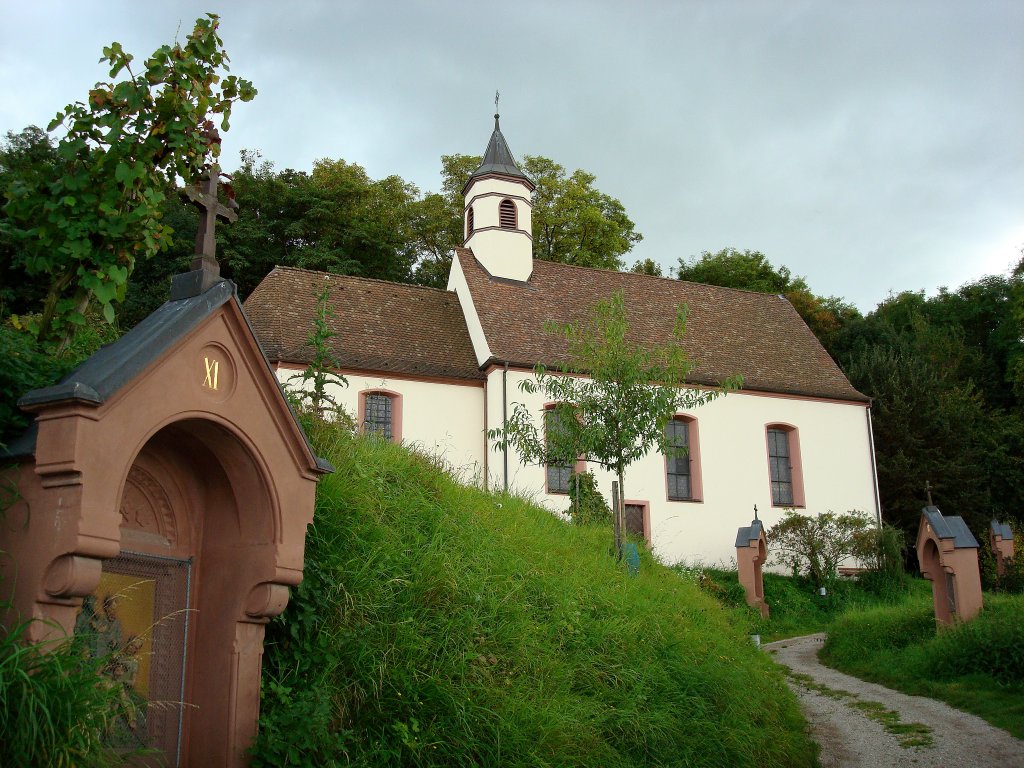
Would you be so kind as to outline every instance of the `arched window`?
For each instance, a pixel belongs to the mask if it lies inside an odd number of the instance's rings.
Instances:
[[[475,226],[474,221],[474,210],[471,205],[468,210],[467,217],[467,239],[474,231]]]
[[[702,501],[702,491],[698,422],[695,418],[677,414],[666,426],[666,443],[669,450],[666,456],[666,473],[667,499],[674,501]]]
[[[509,199],[503,199],[499,206],[499,220],[500,228],[507,229],[517,229],[517,214],[516,207],[513,201]]]
[[[768,424],[766,428],[766,432],[772,505],[779,507],[804,507],[805,503],[798,429],[788,424]]]
[[[401,442],[402,412],[401,395],[395,392],[384,390],[368,390],[359,393],[358,414],[358,422],[360,430],[367,434],[376,433],[389,440],[396,442]]]

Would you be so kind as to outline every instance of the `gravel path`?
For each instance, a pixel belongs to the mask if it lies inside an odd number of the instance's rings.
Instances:
[[[887,768],[891,767],[996,768],[1024,767],[1024,742],[972,715],[964,713],[935,700],[905,694],[843,674],[820,664],[816,655],[826,637],[823,633],[766,644],[762,647],[795,674],[808,676],[816,682],[789,681],[810,724],[813,738],[821,745],[821,768]],[[863,710],[864,702],[878,702],[887,710],[896,711],[902,724],[922,724],[932,729],[929,734],[892,734],[881,723],[868,717]],[[927,742],[930,734],[931,746],[902,746],[899,740],[916,738]],[[834,691],[844,691],[851,695],[838,694]]]

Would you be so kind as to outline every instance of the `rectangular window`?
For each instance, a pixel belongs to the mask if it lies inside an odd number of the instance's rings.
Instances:
[[[627,534],[636,536],[640,538],[646,538],[646,533],[644,521],[645,506],[641,504],[624,503],[624,507],[625,523]]]
[[[691,478],[690,427],[689,422],[674,418],[666,427],[667,445],[669,449],[666,459],[668,494],[668,498],[674,500],[688,500],[693,498],[693,492]]]
[[[365,399],[364,429],[366,433],[375,432],[390,440],[392,436],[392,398],[383,394],[366,394]]]
[[[772,500],[773,506],[794,506],[793,471],[790,446],[789,431],[776,428],[768,428],[767,433]]]
[[[547,487],[548,493],[560,493],[565,494],[569,492],[570,477],[575,463],[567,460],[566,462],[550,462],[546,464]],[[548,408],[544,413],[546,438],[550,446],[552,438],[560,428],[560,421],[563,417],[561,413],[553,408]]]

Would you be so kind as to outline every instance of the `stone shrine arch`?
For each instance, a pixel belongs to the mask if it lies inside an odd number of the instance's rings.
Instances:
[[[916,550],[922,575],[932,582],[933,602],[936,621],[939,626],[949,626],[958,621],[966,621],[975,617],[983,608],[983,601],[978,558],[978,542],[960,516],[944,516],[937,507],[929,505],[923,509],[916,544]]]
[[[763,580],[763,568],[767,558],[767,541],[762,522],[757,518],[755,509],[755,518],[748,527],[742,527],[738,529],[735,543],[738,575],[739,582],[745,591],[746,601],[748,605],[759,610],[762,616],[766,618],[770,615],[770,609],[764,599]]]
[[[98,643],[117,644],[129,661],[133,690],[149,704],[144,718],[128,726],[170,766],[244,766],[245,752],[256,733],[264,623],[286,607],[289,587],[301,582],[306,525],[312,520],[316,480],[331,467],[314,455],[250,329],[230,283],[219,282],[198,295],[170,301],[114,344],[99,351],[58,385],[26,394],[18,404],[37,415],[34,428],[11,448],[19,462],[20,501],[8,511],[0,527],[4,589],[13,603],[13,620],[32,619],[30,639],[42,641],[92,629]]]

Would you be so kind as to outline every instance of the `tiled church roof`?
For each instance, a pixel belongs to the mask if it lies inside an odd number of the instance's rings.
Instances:
[[[689,310],[684,347],[697,365],[689,378],[696,384],[716,384],[732,374],[742,374],[746,390],[867,402],[868,398],[855,390],[789,302],[779,296],[630,273],[591,269],[535,260],[528,284],[492,278],[468,249],[459,249],[457,253],[494,360],[531,366],[540,361],[552,367],[566,362],[567,347],[564,338],[544,332],[546,321],[562,324],[584,320],[598,300],[607,299],[618,290],[624,290],[631,336],[637,342],[667,343],[672,337],[676,306],[685,304]]]
[[[331,307],[335,314],[330,327],[337,335],[330,340],[331,349],[343,369],[360,369],[410,375],[482,380],[457,296],[453,293],[436,289],[278,266],[262,281],[244,303],[244,308],[269,360],[304,364],[310,361],[312,353],[307,337],[315,319],[317,299],[325,284],[329,287]]]

